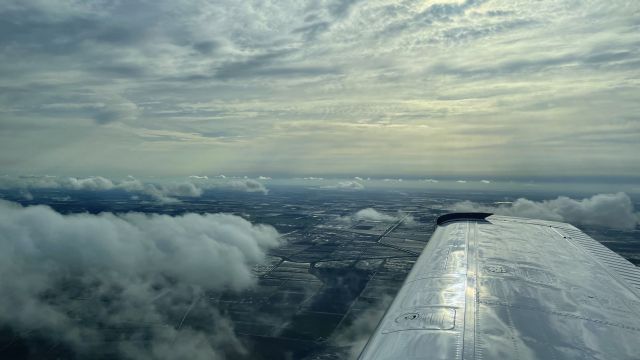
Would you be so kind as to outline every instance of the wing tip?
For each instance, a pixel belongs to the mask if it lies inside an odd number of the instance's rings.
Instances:
[[[456,213],[450,213],[442,215],[437,218],[436,223],[439,226],[449,222],[462,221],[481,221],[494,214],[491,213],[478,212],[460,212]]]

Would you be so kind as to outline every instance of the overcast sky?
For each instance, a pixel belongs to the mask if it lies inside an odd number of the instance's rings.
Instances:
[[[613,176],[640,177],[640,1],[543,0],[389,1],[189,0],[117,1],[5,0],[0,3],[0,172],[14,174],[181,176],[195,174],[366,176],[498,176],[510,177]]]

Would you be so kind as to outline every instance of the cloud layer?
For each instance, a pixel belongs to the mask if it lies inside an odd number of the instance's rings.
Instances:
[[[122,177],[136,169],[139,176],[185,176],[214,168],[229,174],[288,176],[401,177],[530,176],[635,176],[639,175],[640,95],[637,74],[640,67],[637,20],[640,2],[619,0],[605,1],[542,0],[533,2],[437,0],[377,1],[329,0],[309,3],[290,0],[241,2],[233,0],[81,1],[59,0],[5,0],[0,5],[0,127],[0,167],[13,174],[44,173],[56,168],[60,174],[103,174]]]
[[[258,181],[250,179],[244,179],[240,180],[235,180],[231,181],[228,185],[231,189],[243,191],[248,192],[259,192],[264,194],[268,194],[268,191],[264,185]]]
[[[207,176],[189,176],[188,180],[176,182],[160,183],[144,182],[131,176],[119,181],[115,181],[99,176],[94,176],[85,178],[46,176],[24,176],[14,177],[6,176],[0,176],[0,189],[14,189],[21,190],[24,196],[31,198],[30,189],[63,189],[67,190],[100,191],[120,190],[148,196],[152,199],[161,202],[177,202],[179,197],[200,197],[206,189],[224,189],[248,192],[259,192],[266,195],[268,191],[262,183],[252,179],[226,180],[211,181]]]
[[[107,339],[109,328],[126,329],[123,340],[115,344],[117,354],[130,358],[151,358],[166,359],[183,358],[204,359],[217,358],[221,343],[241,352],[243,348],[233,334],[232,325],[201,300],[206,290],[245,289],[254,283],[250,268],[264,261],[266,251],[279,245],[279,236],[275,229],[261,225],[253,225],[240,217],[223,214],[188,214],[176,217],[135,213],[116,215],[110,213],[62,215],[46,206],[22,207],[14,203],[0,201],[0,293],[0,323],[18,332],[38,331],[54,341],[61,341],[82,356],[90,356],[95,351],[104,351],[100,344]],[[201,317],[202,327],[191,326],[184,322],[188,310]]]
[[[635,229],[640,221],[640,214],[636,213],[630,197],[624,193],[617,193],[613,194],[598,194],[588,198],[578,200],[563,196],[552,200],[536,201],[521,198],[508,205],[490,206],[483,205],[469,201],[460,202],[453,205],[453,211],[473,211],[490,212],[501,215],[513,216],[566,222],[576,225],[593,225],[625,230]]]
[[[343,190],[356,191],[363,190],[366,188],[365,187],[361,182],[357,181],[345,180],[347,181],[341,181],[334,185],[329,185],[323,186],[320,188],[327,189],[332,189]],[[308,180],[322,180],[322,178],[308,178]]]

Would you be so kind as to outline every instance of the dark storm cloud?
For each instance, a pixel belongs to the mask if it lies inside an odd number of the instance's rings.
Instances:
[[[252,286],[255,280],[251,272],[252,267],[264,261],[266,251],[279,245],[279,234],[270,226],[254,225],[237,216],[222,214],[188,214],[174,217],[163,215],[132,213],[115,215],[111,213],[63,215],[45,206],[26,207],[0,200],[0,292],[0,324],[19,333],[42,332],[45,338],[72,348],[79,357],[93,357],[107,350],[124,358],[145,359],[217,359],[222,349],[231,348],[238,353],[244,351],[232,329],[232,324],[201,298],[205,296],[204,292],[228,288],[243,289]],[[198,318],[202,326],[196,327],[187,325],[184,320],[189,313]],[[123,341],[111,342],[110,332],[104,329],[124,329],[119,335]]]

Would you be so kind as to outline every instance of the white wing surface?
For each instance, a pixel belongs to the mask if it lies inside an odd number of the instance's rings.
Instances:
[[[386,359],[640,359],[640,272],[638,268],[571,225],[563,223],[473,213],[469,214],[449,214],[439,218],[437,228],[396,297],[360,356],[361,360]]]

